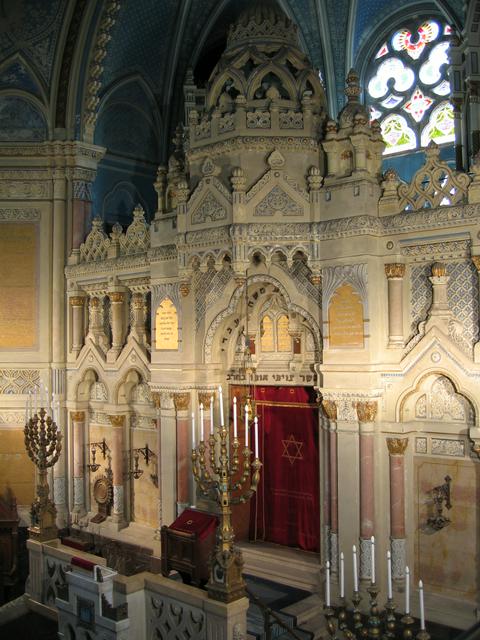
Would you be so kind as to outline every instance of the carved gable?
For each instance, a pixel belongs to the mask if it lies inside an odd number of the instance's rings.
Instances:
[[[275,170],[269,170],[247,193],[245,198],[254,217],[269,217],[273,216],[290,217],[301,217],[308,211],[309,199],[308,193],[303,189],[283,171]]]
[[[231,214],[231,204],[232,198],[230,193],[220,180],[212,175],[208,175],[201,180],[192,194],[189,203],[189,211],[191,215],[191,224],[195,225],[226,220]]]

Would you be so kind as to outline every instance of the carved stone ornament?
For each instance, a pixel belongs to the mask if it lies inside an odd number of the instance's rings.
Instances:
[[[178,411],[184,411],[188,410],[190,402],[190,393],[177,393],[173,395],[175,408]]]
[[[83,411],[72,411],[70,414],[73,422],[84,422],[85,420],[85,412]]]
[[[331,400],[326,399],[322,401],[322,405],[325,412],[330,421],[336,421],[337,419],[337,408],[336,403],[332,400]]]
[[[435,277],[445,277],[447,274],[447,269],[445,264],[443,263],[437,262],[432,265],[432,276]]]
[[[190,286],[188,282],[181,282],[179,288],[182,297],[187,297],[189,294],[190,290]]]
[[[285,163],[285,159],[281,153],[276,148],[269,156],[267,160],[267,162],[272,169],[277,169],[283,167]]]
[[[360,401],[356,403],[356,409],[357,415],[359,422],[364,423],[374,422],[377,412],[377,401]]]
[[[391,263],[389,264],[385,264],[385,274],[388,279],[393,278],[403,278],[405,274],[405,264],[399,263]]]
[[[113,427],[123,427],[125,423],[125,416],[123,415],[108,415],[110,422]]]
[[[407,447],[408,443],[408,438],[401,438],[394,437],[386,439],[388,450],[390,455],[403,455]]]
[[[152,398],[154,405],[156,409],[160,409],[161,407],[161,394],[157,392],[152,392]]]

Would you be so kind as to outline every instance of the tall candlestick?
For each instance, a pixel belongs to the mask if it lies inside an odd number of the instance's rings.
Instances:
[[[325,603],[328,608],[331,604],[330,599],[330,563],[328,560],[326,563],[326,582],[325,599]]]
[[[340,554],[340,598],[344,598],[345,596],[345,590],[344,569],[344,554],[342,551]]]
[[[203,442],[204,440],[204,410],[203,403],[201,403],[200,406],[200,441]]]
[[[233,399],[233,431],[234,439],[237,439],[237,399],[235,396]]]
[[[245,405],[245,447],[248,448],[249,441],[248,434],[248,416],[249,410],[248,405]]]
[[[405,614],[408,615],[410,614],[410,571],[408,566],[406,566],[405,571]]]
[[[219,394],[220,414],[220,426],[223,427],[224,425],[224,421],[223,402],[223,395],[222,388],[223,387],[219,386]]]
[[[371,537],[371,584],[375,584],[376,580],[375,571],[375,540],[373,534]]]
[[[210,434],[214,434],[214,396],[212,395],[210,399]]]
[[[55,412],[55,404],[54,393],[52,393],[51,398],[51,406],[52,414],[52,418],[56,423],[55,417],[56,413]]]
[[[255,458],[258,459],[259,457],[259,447],[258,428],[258,419],[256,415],[254,419],[255,433]]]
[[[193,412],[191,415],[192,423],[191,422],[192,437],[192,449],[195,449],[196,444],[195,439],[195,417]]]
[[[387,583],[388,599],[392,600],[393,598],[392,587],[392,574],[391,553],[389,549],[387,552]]]
[[[35,399],[35,414],[38,414],[38,398],[37,387],[35,387],[35,391],[34,395]]]
[[[357,550],[355,545],[353,545],[353,574],[354,592],[358,592],[358,573],[357,554]]]
[[[419,580],[418,587],[419,585],[419,593],[420,615],[420,626],[421,630],[425,630],[425,622],[424,601],[423,584],[422,580]]]
[[[45,402],[44,407],[46,412],[48,413],[50,409],[49,402],[49,392],[48,387],[45,387]]]

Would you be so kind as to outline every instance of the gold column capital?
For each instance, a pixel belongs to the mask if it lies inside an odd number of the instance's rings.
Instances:
[[[390,437],[386,439],[388,450],[390,455],[402,455],[404,454],[408,444],[408,438]]]
[[[322,402],[322,406],[328,418],[332,421],[336,421],[337,419],[337,406],[334,400],[326,399],[325,398]]]
[[[480,272],[480,255],[478,256],[472,256],[472,258],[471,258],[474,265],[478,272],[479,270]]]
[[[123,427],[125,423],[125,416],[123,415],[109,415],[108,417],[112,426],[115,427]]]
[[[84,422],[85,418],[85,412],[83,411],[72,411],[71,413],[70,411],[71,418],[73,422]]]
[[[110,299],[112,303],[120,303],[124,302],[125,297],[125,293],[116,291],[117,292],[109,292],[108,294]]]
[[[98,308],[100,305],[100,301],[98,297],[94,296],[90,298],[89,302],[89,306],[93,308]]]
[[[198,392],[198,399],[199,403],[203,404],[203,405],[205,409],[209,409],[210,407],[212,395],[215,400],[215,390],[210,391],[212,392]]]
[[[144,306],[144,298],[142,293],[135,292],[132,296],[132,304],[133,308],[138,309],[142,309]]]
[[[447,269],[445,264],[440,262],[435,262],[432,266],[431,270],[433,278],[434,277],[443,277],[447,275]]]
[[[160,409],[161,407],[161,396],[160,392],[152,392],[152,397],[153,403],[156,409]]]
[[[73,307],[82,307],[84,304],[85,297],[76,295],[77,296],[74,296],[70,297],[70,305]]]
[[[356,409],[357,415],[359,422],[364,423],[374,422],[377,412],[377,401],[360,401],[356,403]]]
[[[396,278],[403,278],[405,274],[405,264],[399,263],[390,263],[385,265],[385,274],[387,279]]]
[[[176,411],[184,411],[188,410],[190,402],[190,393],[186,392],[180,393],[174,393],[173,398]]]

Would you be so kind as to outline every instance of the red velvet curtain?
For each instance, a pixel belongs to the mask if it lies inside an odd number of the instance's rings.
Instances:
[[[255,388],[255,396],[259,426],[260,458],[263,464],[259,489],[251,504],[250,539],[263,540],[317,552],[320,546],[318,408],[314,401],[314,389],[298,387],[266,387]]]

